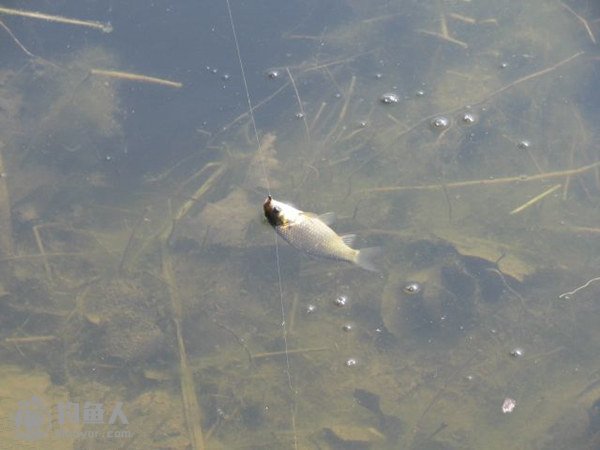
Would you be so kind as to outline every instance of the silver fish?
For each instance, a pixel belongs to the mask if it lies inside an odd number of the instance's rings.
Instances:
[[[357,265],[369,271],[378,271],[372,260],[381,253],[381,249],[377,247],[358,249],[351,248],[356,236],[352,235],[340,236],[327,225],[333,221],[333,214],[329,213],[321,216],[299,210],[290,205],[274,200],[270,194],[263,204],[264,213],[267,219],[281,237],[298,250],[306,253],[311,256],[349,262]]]

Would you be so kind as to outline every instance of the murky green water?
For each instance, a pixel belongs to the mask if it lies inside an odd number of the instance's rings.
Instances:
[[[230,3],[256,126],[255,135],[225,0],[200,9],[195,4],[63,5],[50,12],[42,2],[31,10],[112,23],[114,32],[11,15],[0,16],[12,33],[0,44],[7,57],[0,66],[0,143],[3,176],[0,180],[0,329],[1,337],[0,438],[7,448],[252,448],[391,449],[600,448],[600,306],[600,208],[599,97],[596,89],[600,11],[594,2],[529,1],[531,2],[346,2],[291,4],[281,13],[279,4]],[[379,274],[339,263],[307,259],[275,236],[260,214],[267,193],[309,212],[336,212],[335,231],[359,235],[357,247],[383,246]],[[131,78],[131,72],[183,83],[182,88]],[[513,412],[502,412],[513,400]]]

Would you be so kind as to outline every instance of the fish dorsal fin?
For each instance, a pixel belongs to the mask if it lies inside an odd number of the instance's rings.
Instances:
[[[352,247],[356,239],[356,235],[354,234],[348,234],[341,236],[341,238],[345,245]]]
[[[318,219],[327,225],[331,225],[335,222],[336,218],[336,216],[334,212],[328,212],[318,216]]]

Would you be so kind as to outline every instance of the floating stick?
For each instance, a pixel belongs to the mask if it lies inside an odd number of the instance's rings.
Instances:
[[[180,88],[184,85],[182,83],[145,75],[126,72],[108,70],[98,69],[91,69],[90,72],[91,75],[96,75],[109,77],[119,79],[132,81],[136,81],[144,83],[158,84],[176,88]]]
[[[87,27],[100,30],[106,33],[112,32],[113,28],[111,24],[97,21],[91,21],[69,18],[61,16],[50,15],[48,14],[32,11],[19,10],[10,8],[0,7],[0,14],[24,17],[48,21],[51,22],[67,24]]]
[[[563,185],[557,184],[548,189],[542,193],[533,198],[522,205],[516,208],[509,213],[511,216],[518,213],[538,202],[558,189]]]

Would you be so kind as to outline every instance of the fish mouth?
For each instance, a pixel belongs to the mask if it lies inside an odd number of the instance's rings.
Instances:
[[[274,205],[272,196],[268,195],[267,199],[263,202],[263,208],[265,216],[271,226],[275,227],[281,224],[280,212],[280,208]]]
[[[268,218],[269,215],[272,214],[274,208],[273,205],[273,199],[271,195],[268,195],[263,204],[263,208],[265,215]]]

